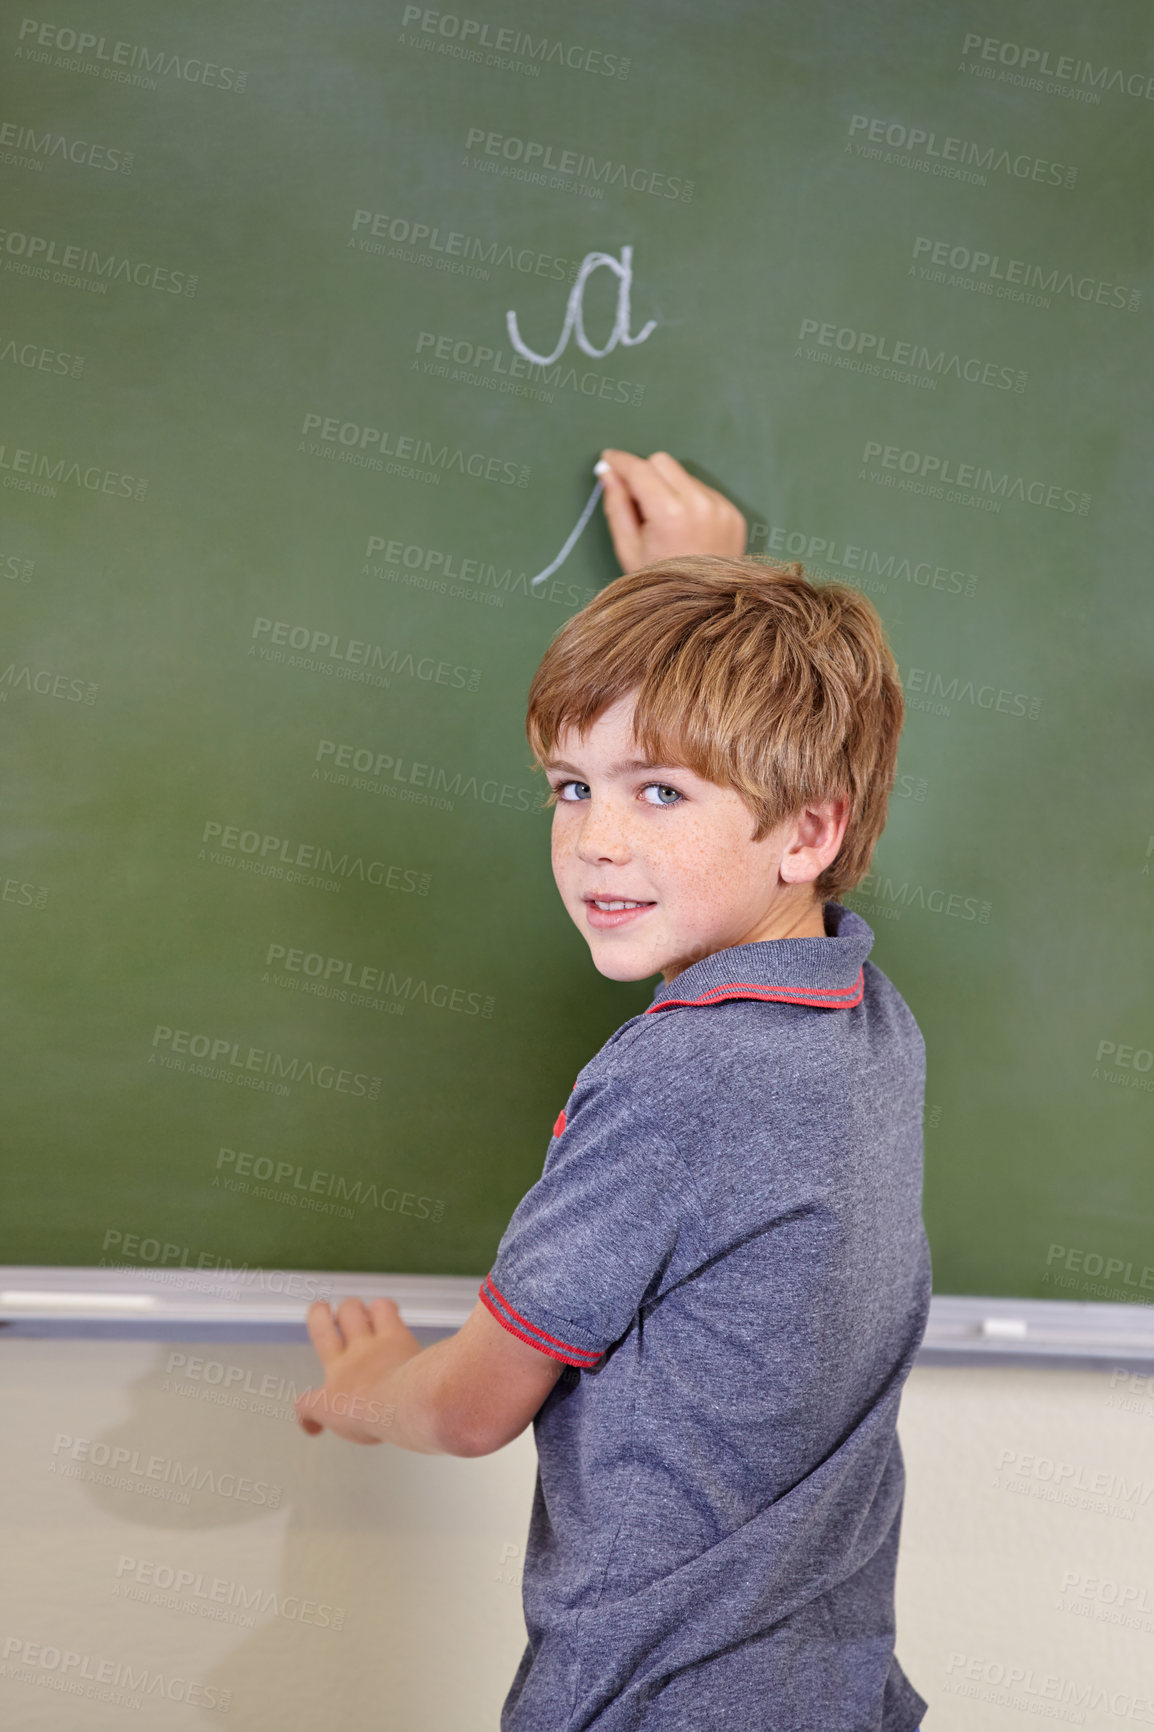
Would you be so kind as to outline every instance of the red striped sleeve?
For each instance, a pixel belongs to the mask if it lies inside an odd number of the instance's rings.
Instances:
[[[540,1351],[567,1364],[583,1367],[592,1367],[602,1356],[603,1350],[583,1348],[563,1341],[541,1329],[513,1308],[492,1281],[488,1274],[479,1289],[479,1298],[501,1326],[514,1335]]]

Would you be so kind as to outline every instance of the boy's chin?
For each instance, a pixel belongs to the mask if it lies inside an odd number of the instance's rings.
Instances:
[[[610,946],[600,947],[590,944],[591,957],[598,972],[608,979],[621,983],[627,983],[645,980],[661,972],[661,963],[650,959],[630,958],[622,950],[615,955]]]

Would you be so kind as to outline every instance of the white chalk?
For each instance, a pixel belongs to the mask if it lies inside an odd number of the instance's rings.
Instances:
[[[998,1317],[987,1317],[982,1320],[981,1333],[985,1338],[1006,1339],[1022,1339],[1028,1336],[1028,1323],[1021,1318]]]
[[[158,1300],[152,1295],[112,1294],[88,1293],[73,1291],[56,1292],[42,1291],[4,1290],[0,1294],[0,1307],[15,1310],[27,1309],[40,1310],[82,1310],[91,1311],[131,1309],[141,1311],[155,1308]]]
[[[593,475],[601,477],[611,472],[611,465],[604,459],[599,459],[597,463],[593,466]]]

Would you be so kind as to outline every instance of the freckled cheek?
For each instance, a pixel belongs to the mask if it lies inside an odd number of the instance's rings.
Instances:
[[[739,864],[728,850],[696,840],[672,854],[671,892],[684,914],[696,924],[709,922],[727,913],[740,876]]]
[[[576,852],[578,831],[569,814],[554,817],[551,835],[551,858],[554,875],[559,887],[564,888],[577,867]]]

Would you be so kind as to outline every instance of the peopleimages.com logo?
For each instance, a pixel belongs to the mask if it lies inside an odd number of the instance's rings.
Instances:
[[[1142,292],[1139,288],[1087,275],[1055,265],[1003,255],[998,252],[928,236],[914,238],[908,274],[928,281],[947,282],[998,297],[1049,307],[1052,297],[1064,296],[1083,303],[1136,312],[1141,308]]]
[[[495,173],[512,173],[514,177],[536,181],[552,177],[555,183],[601,198],[604,187],[616,187],[665,199],[692,202],[696,183],[681,176],[672,176],[638,164],[621,162],[611,158],[600,159],[579,150],[475,127],[467,130],[465,152],[478,152],[476,160],[466,155],[465,166],[478,166]]]
[[[887,471],[941,488],[952,486],[996,502],[1008,500],[1052,510],[1088,515],[1093,498],[1090,493],[1027,475],[984,465],[978,462],[960,462],[952,455],[908,449],[868,439],[863,446],[861,461],[865,467]]]
[[[136,1660],[123,1660],[74,1650],[17,1636],[5,1637],[0,1665],[0,1675],[15,1682],[39,1685],[73,1697],[84,1697],[140,1711],[148,1697],[152,1706],[159,1699],[225,1714],[230,1708],[232,1690],[171,1674],[151,1670]]]
[[[241,93],[245,90],[248,72],[194,56],[186,56],[137,42],[113,38],[25,16],[19,27],[16,57],[37,63],[52,64],[65,70],[85,72],[112,81],[156,89],[160,77]]]
[[[1154,100],[1154,72],[1113,65],[1105,61],[1099,64],[1054,51],[1048,47],[1014,42],[972,32],[964,36],[962,48],[962,70],[1005,80],[1029,88],[1062,94],[1079,95],[1083,100],[1098,102],[1102,92],[1131,96],[1143,100]]]
[[[328,1092],[372,1100],[380,1098],[382,1078],[309,1058],[245,1046],[243,1041],[157,1024],[154,1032],[149,1063],[160,1062],[163,1066],[255,1088],[270,1084],[287,1092],[287,1085],[303,1083]]]
[[[521,30],[498,23],[410,4],[404,7],[400,43],[509,71],[518,71],[533,77],[540,76],[541,66],[555,66],[620,80],[628,79],[631,63],[628,57],[548,36],[534,37]]]

